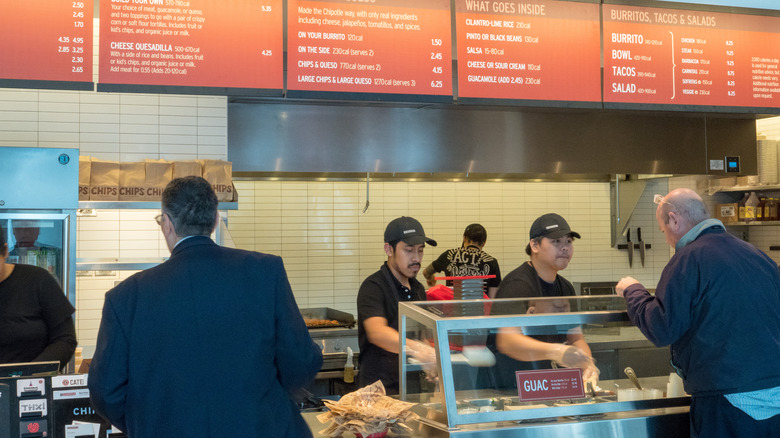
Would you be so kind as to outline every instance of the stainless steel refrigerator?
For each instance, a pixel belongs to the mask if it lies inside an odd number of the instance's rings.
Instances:
[[[75,274],[76,234],[76,214],[78,207],[78,189],[79,149],[0,147],[0,230],[4,235],[9,248],[8,263],[37,265],[46,269],[56,278],[72,305],[76,307]]]

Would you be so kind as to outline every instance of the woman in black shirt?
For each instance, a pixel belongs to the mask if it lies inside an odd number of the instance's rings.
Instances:
[[[74,323],[72,316],[75,310],[66,297],[55,279],[44,269],[36,266],[7,264],[8,250],[4,232],[0,229],[0,363],[36,362],[41,361],[59,361],[62,369],[73,356],[77,343]]]

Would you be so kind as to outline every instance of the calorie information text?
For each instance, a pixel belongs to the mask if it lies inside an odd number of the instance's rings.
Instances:
[[[283,88],[283,9],[281,0],[100,0],[100,83],[147,85],[279,89]]]
[[[458,95],[462,97],[600,102],[601,96],[599,16],[599,5],[594,3],[579,3],[555,1],[517,2],[482,0],[456,0],[456,29],[458,53]]]
[[[452,95],[452,59],[450,5],[449,0],[368,0],[359,2],[346,0],[290,0],[288,4],[288,59],[287,86],[289,90],[428,95]]]
[[[72,1],[52,0],[37,0],[33,11],[29,2],[23,1],[2,0],[0,7],[0,79],[56,81],[85,82],[93,82],[93,0]]]
[[[780,107],[780,17],[759,16],[695,11],[603,5],[604,64],[604,102],[723,106],[738,107]]]

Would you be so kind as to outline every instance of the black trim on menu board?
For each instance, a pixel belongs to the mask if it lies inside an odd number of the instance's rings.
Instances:
[[[95,88],[94,82],[62,81],[23,80],[19,79],[0,79],[0,88],[16,88],[39,89],[62,90],[93,91]]]
[[[162,94],[180,94],[203,95],[245,96],[250,97],[282,97],[284,92],[280,89],[266,89],[244,88],[218,87],[165,86],[161,85],[117,84],[97,83],[97,92],[149,93]]]
[[[612,5],[637,6],[644,7],[651,7],[665,9],[676,9],[705,12],[715,12],[735,14],[773,16],[780,16],[780,11],[776,10],[736,7],[695,3],[674,2],[670,1],[642,0],[602,0],[601,4]]]
[[[662,111],[675,112],[708,113],[752,114],[780,114],[780,108],[770,107],[753,107],[731,106],[699,105],[656,104],[627,103],[603,102],[604,109],[623,110],[638,110],[658,112]]]
[[[574,101],[540,100],[501,99],[487,98],[472,98],[459,98],[456,102],[466,105],[476,105],[499,106],[520,107],[569,108],[576,109],[603,109],[602,102]]]
[[[430,95],[408,94],[382,93],[345,92],[329,91],[288,90],[286,97],[298,99],[317,99],[347,101],[363,101],[386,102],[435,103],[453,103],[453,95]]]

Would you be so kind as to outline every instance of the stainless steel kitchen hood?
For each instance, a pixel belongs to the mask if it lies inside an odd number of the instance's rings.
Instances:
[[[238,176],[264,175],[281,176],[292,174],[341,176],[373,174],[395,175],[406,174],[426,178],[455,174],[463,177],[503,175],[528,180],[540,175],[555,175],[565,181],[580,175],[641,174],[719,174],[708,168],[708,160],[733,155],[741,156],[743,175],[757,172],[755,115],[746,115],[570,109],[492,108],[457,105],[406,106],[308,102],[295,104],[261,101],[256,103],[230,102],[228,119],[228,156]]]

